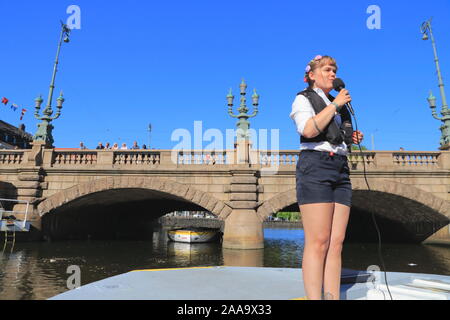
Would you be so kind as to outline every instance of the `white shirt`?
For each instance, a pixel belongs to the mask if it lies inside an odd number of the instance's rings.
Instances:
[[[292,107],[292,111],[290,117],[294,122],[297,128],[297,132],[302,136],[307,122],[307,121],[316,115],[316,114],[310,102],[306,97],[302,95],[298,95],[294,101]],[[345,142],[339,145],[334,145],[326,141],[321,142],[313,142],[301,143],[300,150],[311,150],[331,152],[342,155],[347,155],[348,151],[347,146]],[[324,100],[327,105],[331,105],[331,102],[325,94],[320,88],[314,88],[313,90]],[[340,128],[342,121],[340,114],[336,113],[334,120]]]

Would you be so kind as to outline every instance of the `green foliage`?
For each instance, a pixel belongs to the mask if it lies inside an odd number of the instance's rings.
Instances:
[[[351,149],[354,150],[359,151],[359,146],[357,145],[352,145]],[[363,145],[361,145],[361,149],[364,151],[366,151],[369,149]]]
[[[301,220],[301,216],[300,212],[278,212],[278,213],[273,216],[279,218],[280,218],[286,221],[299,221]]]

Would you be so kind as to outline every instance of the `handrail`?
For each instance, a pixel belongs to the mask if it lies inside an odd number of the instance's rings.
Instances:
[[[5,212],[8,213],[25,213],[25,218],[23,222],[22,229],[25,229],[27,220],[30,202],[26,200],[7,199],[1,198],[0,197],[0,201],[13,202],[18,203],[22,203],[28,205],[26,206],[26,210],[25,212],[13,211],[9,211],[3,210],[3,207],[0,208],[0,220],[2,220],[4,211]]]

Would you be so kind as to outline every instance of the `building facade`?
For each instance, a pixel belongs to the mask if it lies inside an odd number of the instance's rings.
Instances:
[[[21,124],[18,128],[10,124],[0,120],[0,149],[31,149],[31,143],[33,140],[33,136],[25,131],[25,125]]]

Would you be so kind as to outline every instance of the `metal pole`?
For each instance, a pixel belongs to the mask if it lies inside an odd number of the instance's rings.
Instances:
[[[51,83],[50,85],[49,94],[47,102],[47,106],[50,107],[52,102],[53,93],[55,86],[55,82],[57,70],[57,67],[59,63],[59,57],[60,51],[62,44],[63,37],[65,32],[65,28],[63,24],[62,26],[61,33],[59,43],[57,49],[56,57],[55,61],[54,66]]]
[[[148,127],[149,137],[149,144],[148,149],[151,149],[151,138],[152,126],[150,123]]]
[[[432,32],[431,21],[431,20],[427,22],[430,34],[433,49],[434,53],[435,61],[437,72],[440,91],[443,105],[442,107],[442,111],[444,111],[448,109],[444,87],[444,85],[441,73],[437,51],[435,40]]]
[[[439,117],[436,112],[436,98],[430,93],[428,100],[430,107],[432,110],[432,116],[437,120],[442,122],[440,129],[442,134],[440,141],[440,150],[450,150],[450,111],[448,107],[441,73],[434,36],[432,32],[431,19],[424,22],[421,27],[421,31],[423,35],[423,40],[428,40],[428,32],[431,39],[438,78],[438,80],[442,102],[442,106],[441,111],[442,117]]]

